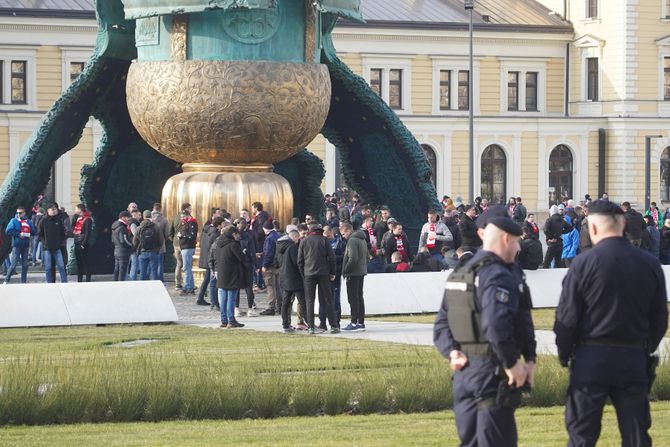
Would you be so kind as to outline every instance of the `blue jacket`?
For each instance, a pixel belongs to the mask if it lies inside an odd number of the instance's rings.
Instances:
[[[30,238],[20,238],[21,228],[21,222],[17,215],[15,218],[11,219],[6,228],[5,233],[10,236],[12,236],[12,247],[19,248],[24,248],[29,246],[30,242]],[[36,234],[35,228],[31,220],[26,218],[25,221],[30,227],[30,232],[31,236]]]
[[[274,230],[266,236],[263,244],[262,267],[269,268],[274,266],[274,260],[276,248],[276,243],[280,236],[277,231]]]
[[[569,232],[562,235],[563,242],[562,259],[571,259],[575,258],[577,254],[577,250],[579,246],[579,232],[574,228]],[[571,217],[565,215],[564,220],[570,225],[572,225]]]

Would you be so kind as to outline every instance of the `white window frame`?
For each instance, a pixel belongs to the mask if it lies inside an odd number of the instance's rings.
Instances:
[[[363,76],[367,83],[370,84],[370,69],[382,69],[381,88],[382,98],[388,105],[389,97],[390,75],[390,70],[395,69],[402,70],[401,89],[401,109],[392,109],[397,113],[408,114],[412,114],[411,92],[412,56],[403,55],[388,55],[362,54],[362,66]]]
[[[660,16],[662,21],[670,21],[670,8],[668,8],[668,0],[661,0],[661,16]]]
[[[502,115],[515,116],[534,116],[546,114],[546,88],[547,66],[548,59],[500,59],[500,112]],[[537,110],[531,111],[526,111],[526,72],[537,72]],[[518,91],[518,110],[508,110],[508,72],[519,72]]]
[[[586,0],[584,3],[584,20],[589,21],[599,21],[601,16],[602,16],[601,5],[602,4],[601,0],[596,0],[597,16],[595,17],[590,17],[589,14],[589,1],[591,0]]]
[[[71,63],[76,63],[80,62],[87,63],[91,57],[93,52],[93,47],[61,47],[62,71],[62,89],[65,90],[71,85],[70,74],[71,76]]]
[[[664,93],[664,58],[670,57],[670,35],[656,41],[658,48],[658,97],[657,95],[658,103],[658,114],[664,116],[670,116],[670,100],[665,100]]]
[[[441,115],[443,116],[456,115],[464,116],[469,114],[469,110],[458,110],[458,71],[469,71],[469,62],[467,58],[459,57],[437,56],[432,57],[433,72],[432,77],[433,83],[432,107],[433,115]],[[447,70],[452,72],[450,80],[450,101],[451,109],[447,110],[440,109],[440,72]],[[473,111],[476,116],[480,113],[480,91],[479,86],[480,58],[475,58],[473,65],[474,74],[469,74],[472,76],[473,102],[469,107],[474,107]]]
[[[0,87],[3,93],[2,97],[4,102],[0,104],[0,110],[4,111],[15,110],[37,110],[36,101],[36,57],[37,47],[23,47],[4,47],[0,48],[0,61],[2,61],[2,84]],[[26,103],[22,104],[11,104],[11,61],[26,61]]]
[[[602,114],[602,103],[604,99],[602,93],[603,86],[602,51],[603,41],[590,35],[585,35],[574,42],[575,46],[580,52],[580,94],[579,115],[598,116]],[[588,66],[587,61],[588,58],[597,58],[599,71],[598,76],[598,101],[591,101],[587,99]]]

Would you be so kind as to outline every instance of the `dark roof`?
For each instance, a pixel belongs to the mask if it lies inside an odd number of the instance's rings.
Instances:
[[[464,7],[464,0],[362,0],[362,12],[368,26],[376,26],[410,28],[463,29],[468,27],[469,13]],[[571,24],[535,0],[475,0],[475,8],[473,16],[473,22],[476,29],[502,29],[510,31],[521,31],[544,30],[548,32],[574,32]],[[343,21],[340,24],[347,26],[367,26]]]
[[[468,27],[468,13],[464,8],[464,0],[361,0],[361,11],[368,24],[357,24],[351,21],[341,20],[341,26],[376,26],[404,28],[463,29]],[[516,31],[543,30],[547,32],[573,32],[572,24],[534,0],[475,0],[473,19],[476,29],[482,29]],[[94,18],[95,0],[0,0],[0,15]]]
[[[0,15],[43,17],[94,18],[95,18],[95,0],[0,0]]]

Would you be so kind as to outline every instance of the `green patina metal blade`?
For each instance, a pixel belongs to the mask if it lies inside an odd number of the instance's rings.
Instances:
[[[364,19],[360,11],[361,0],[316,0],[315,3],[318,10],[324,13],[334,14],[340,16],[359,22],[364,23]]]

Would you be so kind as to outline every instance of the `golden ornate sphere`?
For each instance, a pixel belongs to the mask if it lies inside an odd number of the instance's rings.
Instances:
[[[309,144],[320,131],[328,114],[331,92],[330,78],[326,65],[316,64],[258,61],[227,61],[182,60],[168,61],[134,62],[129,69],[126,88],[128,108],[132,122],[145,141],[162,154],[181,163],[222,163],[234,165],[271,164],[287,159]]]

